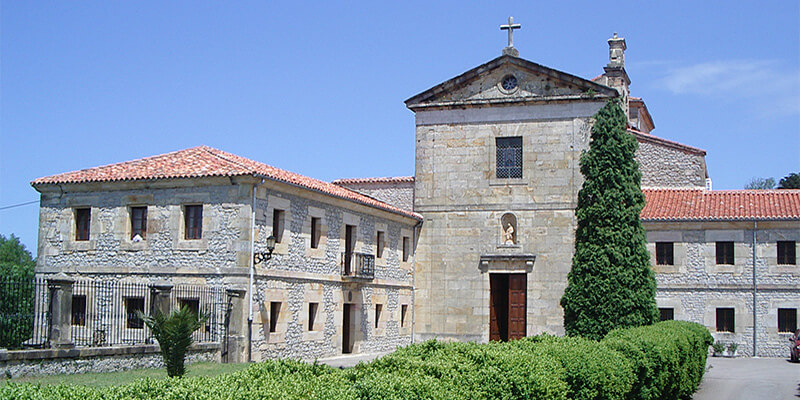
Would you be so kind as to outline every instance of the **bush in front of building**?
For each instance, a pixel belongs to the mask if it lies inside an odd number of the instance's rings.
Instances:
[[[304,399],[360,400],[426,399],[431,400],[470,399],[496,399],[511,400],[532,398],[554,400],[579,399],[689,399],[702,378],[711,335],[705,327],[690,322],[667,321],[645,327],[615,330],[600,342],[578,337],[537,336],[507,343],[476,344],[429,341],[399,349],[395,353],[345,371],[321,365],[289,360],[266,361],[234,373],[215,377],[144,379],[128,385],[109,388],[95,388],[64,386],[43,386],[8,383],[0,386],[0,399],[112,400],[133,399],[268,399],[281,400]]]
[[[713,343],[713,338],[706,327],[695,323],[680,321],[665,321],[649,326],[611,331],[601,343],[625,355],[632,364],[636,379],[629,398],[634,399],[667,399],[690,398],[697,388],[703,376],[709,346]]]

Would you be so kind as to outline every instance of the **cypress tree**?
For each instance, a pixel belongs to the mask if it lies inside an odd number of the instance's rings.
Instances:
[[[645,242],[645,233],[640,220],[640,213],[646,202],[640,188],[641,175],[635,155],[638,144],[635,138],[626,132],[627,118],[616,100],[610,100],[595,116],[589,148],[580,158],[580,169],[586,181],[579,192],[576,211],[577,225],[575,240],[575,252],[566,290],[560,302],[564,310],[564,324],[567,335],[577,335],[598,340],[614,329],[652,324],[658,320],[655,298],[656,284]]]

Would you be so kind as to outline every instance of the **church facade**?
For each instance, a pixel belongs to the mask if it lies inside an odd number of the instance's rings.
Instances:
[[[652,135],[655,125],[643,99],[630,96],[630,80],[625,69],[626,40],[615,35],[609,41],[609,61],[600,77],[585,79],[522,59],[510,43],[499,57],[408,99],[405,104],[416,116],[414,177],[343,179],[328,184],[209,148],[196,148],[140,160],[37,179],[32,185],[42,193],[37,273],[143,280],[200,281],[240,288],[248,299],[240,322],[253,325],[247,337],[240,337],[238,352],[255,360],[270,357],[316,357],[351,352],[379,351],[430,338],[465,341],[508,340],[541,333],[563,334],[563,315],[559,302],[567,283],[574,246],[576,198],[583,182],[577,161],[588,147],[593,116],[609,99],[618,99],[629,117],[628,130],[639,142],[638,157],[647,204],[641,215],[658,284],[657,300],[663,319],[684,319],[705,324],[718,340],[739,344],[739,355],[783,356],[787,337],[797,328],[797,310],[800,306],[800,277],[796,257],[800,231],[800,191],[711,191],[704,150]],[[132,243],[130,212],[147,205],[147,238]],[[201,204],[203,237],[198,241],[187,237],[188,211]],[[252,253],[264,252],[268,236],[281,237],[272,260],[255,264]],[[86,243],[75,238],[86,208],[90,210]],[[353,274],[365,265],[373,265],[370,275]]]

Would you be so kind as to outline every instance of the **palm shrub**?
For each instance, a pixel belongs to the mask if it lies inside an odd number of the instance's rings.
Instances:
[[[566,289],[561,301],[564,312],[564,324],[567,335],[577,335],[597,340],[601,339],[612,329],[648,325],[658,320],[655,298],[656,284],[645,242],[645,233],[640,220],[640,213],[646,201],[640,187],[641,176],[635,156],[638,144],[635,138],[626,132],[627,118],[616,100],[610,100],[595,116],[589,148],[580,158],[580,169],[585,181],[579,193],[576,211],[577,227],[575,238],[575,251]]]
[[[179,377],[185,374],[185,355],[193,341],[192,334],[204,324],[208,317],[207,315],[198,315],[185,306],[173,311],[167,316],[157,310],[151,315],[146,315],[142,313],[137,313],[151,331],[154,338],[158,341],[167,371],[168,377]]]

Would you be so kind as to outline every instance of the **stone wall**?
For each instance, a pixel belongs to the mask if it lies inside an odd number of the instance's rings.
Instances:
[[[642,138],[640,134],[637,138],[639,145],[636,155],[642,177],[641,184],[642,188],[705,188],[706,168],[704,154],[692,151],[688,151],[677,147]]]
[[[385,179],[378,178],[377,180],[371,180],[367,179],[363,181],[353,180],[334,181],[334,183],[373,198],[405,210],[413,210],[414,186],[413,179],[395,180],[391,178]]]
[[[512,272],[527,273],[527,334],[532,335],[542,333],[563,334],[563,317],[559,302],[565,288],[574,248],[575,208],[577,193],[584,180],[577,166],[581,151],[588,147],[591,118],[603,104],[605,100],[579,103],[555,103],[460,110],[418,111],[415,192],[415,210],[425,217],[418,248],[415,281],[417,303],[415,318],[415,340],[439,338],[485,342],[489,340],[490,300],[490,274]],[[523,170],[521,179],[497,179],[496,174],[496,141],[498,137],[522,137]],[[515,216],[517,241],[512,245],[505,245],[501,220],[507,212]],[[493,261],[505,258],[513,261]]]
[[[710,329],[716,339],[723,342],[734,342],[739,344],[738,355],[753,355],[753,262],[752,256],[753,222],[684,223],[645,223],[648,237],[648,244],[658,283],[657,300],[659,307],[673,308],[675,318],[701,323]],[[800,268],[796,265],[778,265],[777,260],[777,240],[800,241],[800,221],[781,222],[760,222],[756,236],[756,279],[758,290],[756,301],[756,335],[758,356],[785,357],[788,353],[788,339],[791,334],[778,332],[777,308],[800,308]],[[716,331],[716,311],[717,307],[734,308],[734,333]],[[674,242],[674,265],[657,265],[655,258],[655,242]],[[718,265],[715,258],[717,241],[734,241],[734,265]]]
[[[174,284],[203,284],[247,290],[249,281],[253,190],[255,185],[255,225],[254,250],[265,253],[267,236],[280,237],[270,260],[255,267],[253,358],[288,357],[312,358],[332,355],[341,351],[341,342],[337,347],[335,337],[342,334],[342,304],[346,302],[363,309],[363,329],[358,330],[355,352],[382,350],[410,342],[412,314],[413,256],[402,262],[402,245],[404,236],[412,243],[417,220],[286,184],[247,178],[211,178],[148,182],[124,182],[101,185],[88,184],[68,187],[67,191],[48,188],[41,196],[38,274],[62,273],[76,277],[136,283],[167,282]],[[375,259],[374,279],[354,279],[341,275],[346,225],[356,226],[356,252],[376,256],[376,235],[381,230],[385,239],[383,255]],[[274,300],[287,306],[283,315],[292,317],[282,322],[283,340],[268,339],[260,329],[261,323],[268,323],[268,304]],[[184,240],[184,206],[198,204],[203,206],[202,239]],[[147,234],[144,241],[131,241],[130,210],[131,206],[147,206]],[[74,211],[76,207],[91,207],[91,227],[89,241],[76,241]],[[302,326],[307,325],[309,301],[312,297],[326,315],[324,329],[319,332],[302,332]],[[385,318],[377,330],[365,323],[375,316],[370,293],[385,297],[383,313]],[[408,321],[406,329],[393,329],[392,325],[397,319],[399,301],[407,305]],[[311,244],[311,218],[319,218],[320,239],[316,249]],[[247,327],[249,296],[244,293],[242,321],[231,321]],[[344,292],[364,293],[356,300],[344,299]],[[280,219],[278,224],[273,224],[276,214]]]
[[[164,368],[163,360],[157,345],[142,345],[136,346],[48,350],[24,350],[10,351],[0,350],[0,376],[8,378],[17,378],[25,376],[87,373],[92,372],[113,372],[144,368]],[[197,362],[220,362],[219,344],[212,344],[194,345],[186,355],[186,364]]]

